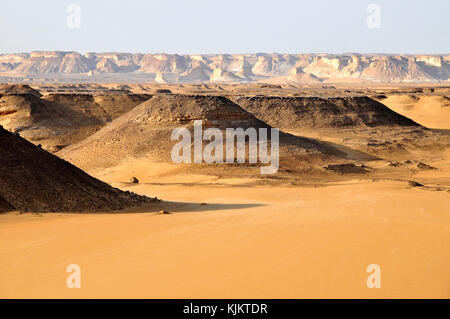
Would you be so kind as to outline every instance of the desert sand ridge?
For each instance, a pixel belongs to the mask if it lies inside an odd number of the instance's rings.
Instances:
[[[8,211],[13,210],[39,212],[74,212],[119,210],[128,207],[138,206],[145,203],[152,203],[153,199],[128,192],[124,192],[94,178],[67,162],[36,146],[15,134],[8,132],[0,126],[0,211]]]

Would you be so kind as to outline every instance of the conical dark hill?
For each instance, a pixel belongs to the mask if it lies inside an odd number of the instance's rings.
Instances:
[[[138,206],[144,203],[151,203],[153,199],[122,191],[92,177],[71,164],[29,142],[17,135],[7,131],[0,126],[0,211],[4,212],[13,210],[37,212],[79,212],[119,210],[128,207]]]

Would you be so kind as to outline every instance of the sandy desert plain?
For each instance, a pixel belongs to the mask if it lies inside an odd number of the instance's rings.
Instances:
[[[132,84],[90,83],[79,84],[33,83],[0,86],[0,173],[0,236],[0,298],[450,298],[450,88],[449,84],[310,84],[306,85],[246,84]],[[175,164],[170,161],[170,132],[180,125],[191,129],[194,118],[221,129],[238,125],[280,128],[280,168],[275,175],[261,175],[258,164]],[[66,283],[70,263],[81,266],[81,289],[69,289]],[[367,265],[378,264],[381,270],[381,288],[367,288]],[[140,182],[130,182],[135,176]]]

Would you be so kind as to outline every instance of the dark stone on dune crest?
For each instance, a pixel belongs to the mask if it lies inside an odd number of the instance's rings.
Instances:
[[[94,178],[68,162],[9,132],[0,127],[0,212],[16,210],[34,212],[79,212],[112,211],[120,210],[129,207],[134,207],[146,203],[155,202],[151,198],[131,193],[126,193],[103,182]]]
[[[131,183],[135,183],[135,184],[139,183],[139,181],[136,177],[132,177],[130,180]]]

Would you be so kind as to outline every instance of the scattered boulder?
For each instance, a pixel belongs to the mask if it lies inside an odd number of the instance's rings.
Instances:
[[[392,167],[398,167],[402,165],[401,163],[397,162],[390,162],[388,165]]]
[[[172,214],[170,212],[166,210],[163,210],[158,213],[159,214]]]
[[[408,185],[412,187],[423,187],[424,185],[419,183],[415,181],[408,181]]]
[[[417,168],[421,170],[432,170],[436,169],[436,168],[424,163],[420,162],[417,164]]]
[[[139,181],[136,177],[132,177],[130,180],[131,183],[138,184],[139,182]]]

